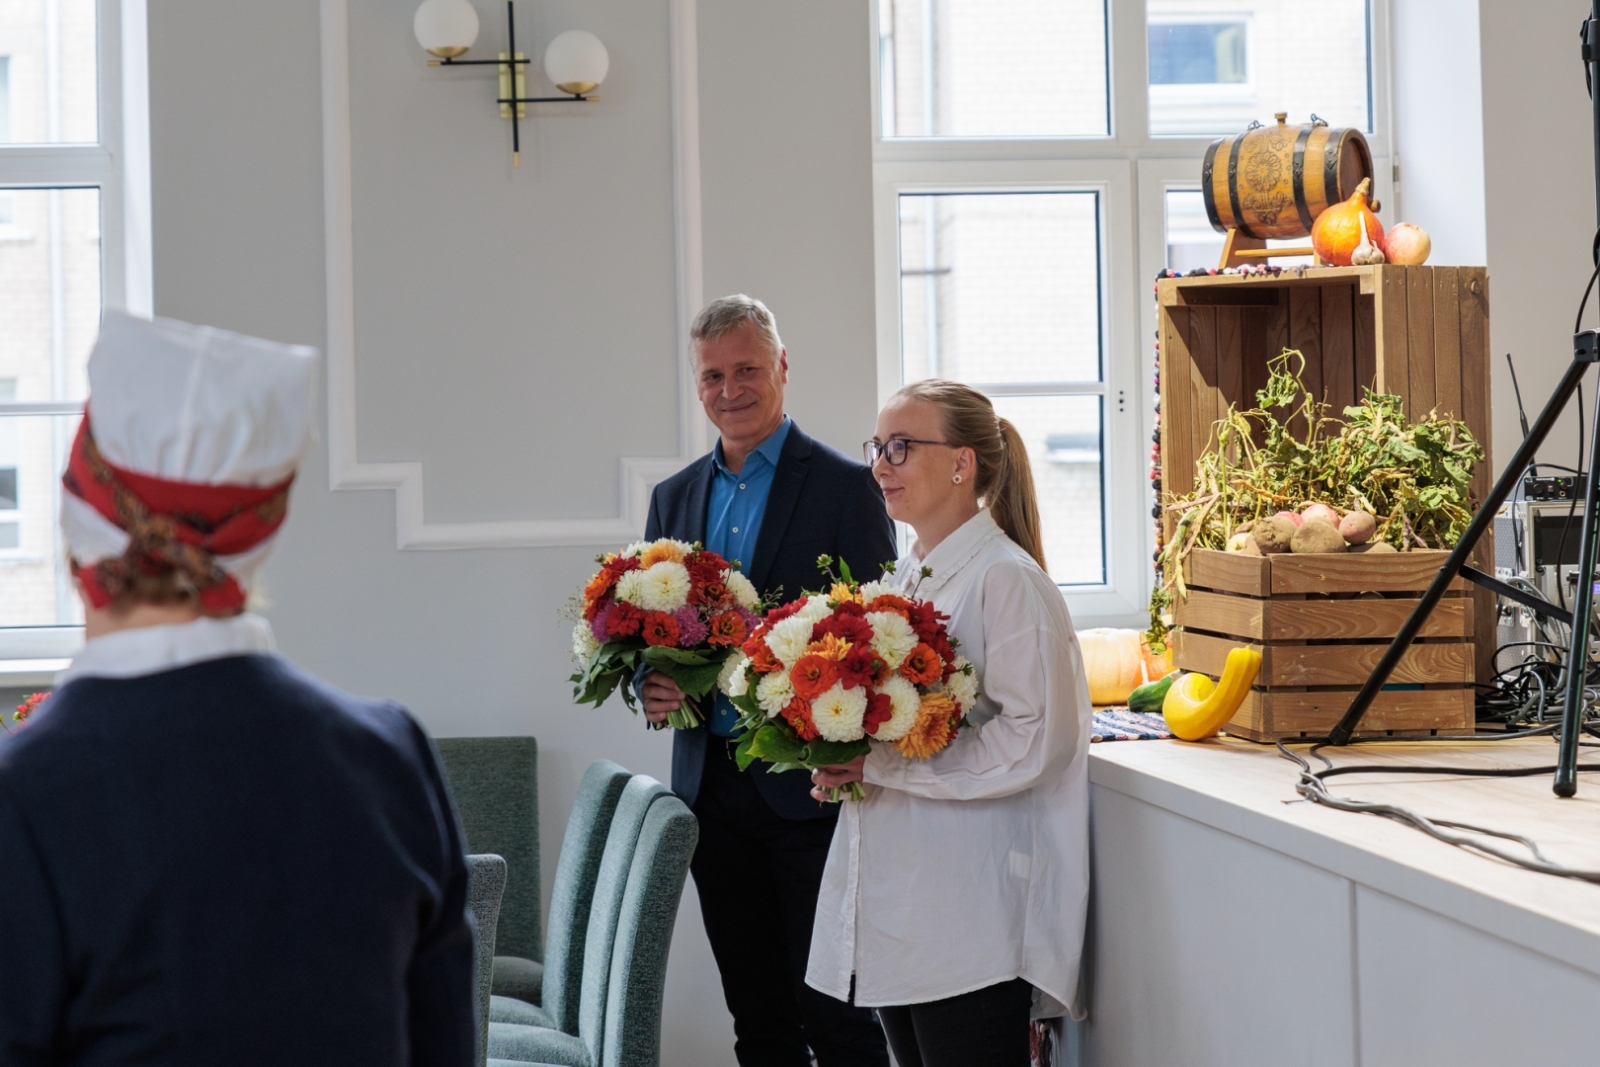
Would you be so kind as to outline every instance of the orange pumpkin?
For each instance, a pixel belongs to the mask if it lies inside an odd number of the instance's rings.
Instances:
[[[1096,628],[1078,632],[1091,699],[1094,705],[1123,705],[1136,687],[1163,677],[1172,671],[1170,650],[1158,657],[1148,649],[1143,631],[1130,629]]]
[[[1325,209],[1316,219],[1312,228],[1312,244],[1317,254],[1325,263],[1340,266],[1351,265],[1352,255],[1362,242],[1362,219],[1365,218],[1366,235],[1370,243],[1380,250],[1384,250],[1384,230],[1377,216],[1368,205],[1370,185],[1370,179],[1363,179],[1349,199]]]

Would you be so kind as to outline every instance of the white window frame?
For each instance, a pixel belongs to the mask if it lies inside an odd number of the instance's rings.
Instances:
[[[150,185],[146,0],[97,0],[98,144],[0,144],[0,189],[98,188],[101,208],[102,307],[122,308],[146,316],[153,313],[150,225]],[[0,687],[47,685],[54,674],[83,642],[82,626],[0,628]],[[0,402],[0,418],[76,414],[82,406],[74,402]]]
[[[871,58],[878,392],[881,405],[902,383],[898,198],[901,194],[1095,190],[1101,193],[1103,380],[1072,391],[1104,393],[1103,460],[1106,584],[1061,587],[1077,626],[1147,626],[1154,545],[1153,495],[1148,476],[1154,400],[1153,381],[1156,316],[1151,290],[1154,278],[1165,265],[1165,192],[1171,188],[1198,188],[1202,158],[1213,138],[1149,135],[1145,0],[1106,0],[1111,129],[1109,136],[1017,138],[884,138],[878,35],[878,0],[872,1],[868,24]],[[1368,133],[1379,199],[1392,199],[1390,0],[1369,0],[1372,132]]]

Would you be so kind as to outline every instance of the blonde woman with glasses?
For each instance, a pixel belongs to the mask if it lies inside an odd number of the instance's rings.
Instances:
[[[854,781],[867,784],[865,800],[846,804],[833,838],[817,912],[806,982],[833,997],[876,1009],[900,1067],[1027,1067],[1030,1019],[1064,1015],[1075,1005],[1089,889],[1087,752],[1092,717],[1079,647],[1061,592],[1046,573],[1031,469],[1022,437],[981,392],[956,382],[927,380],[904,387],[884,407],[865,451],[892,518],[911,525],[917,540],[896,566],[895,581],[950,616],[949,630],[979,671],[980,695],[968,723],[950,747],[926,761],[910,761],[885,745],[850,763],[813,772],[816,795]]]

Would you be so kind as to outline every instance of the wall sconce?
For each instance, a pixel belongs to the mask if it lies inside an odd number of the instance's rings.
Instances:
[[[520,119],[526,116],[527,103],[588,102],[597,98],[591,95],[608,73],[609,57],[604,45],[594,34],[580,30],[569,30],[552,39],[544,54],[544,66],[547,77],[566,96],[526,97],[525,66],[531,61],[516,49],[513,0],[506,0],[508,51],[499,52],[496,60],[460,60],[476,41],[480,29],[478,15],[468,0],[424,0],[414,15],[413,29],[420,45],[433,57],[428,66],[495,65],[499,70],[499,114],[513,122],[513,165],[520,168]]]

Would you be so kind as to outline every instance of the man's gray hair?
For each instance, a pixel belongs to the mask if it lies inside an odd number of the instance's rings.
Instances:
[[[741,293],[712,300],[697,316],[690,329],[691,342],[715,340],[747,324],[753,327],[763,340],[775,359],[783,350],[783,344],[777,330],[773,314],[762,301]]]

